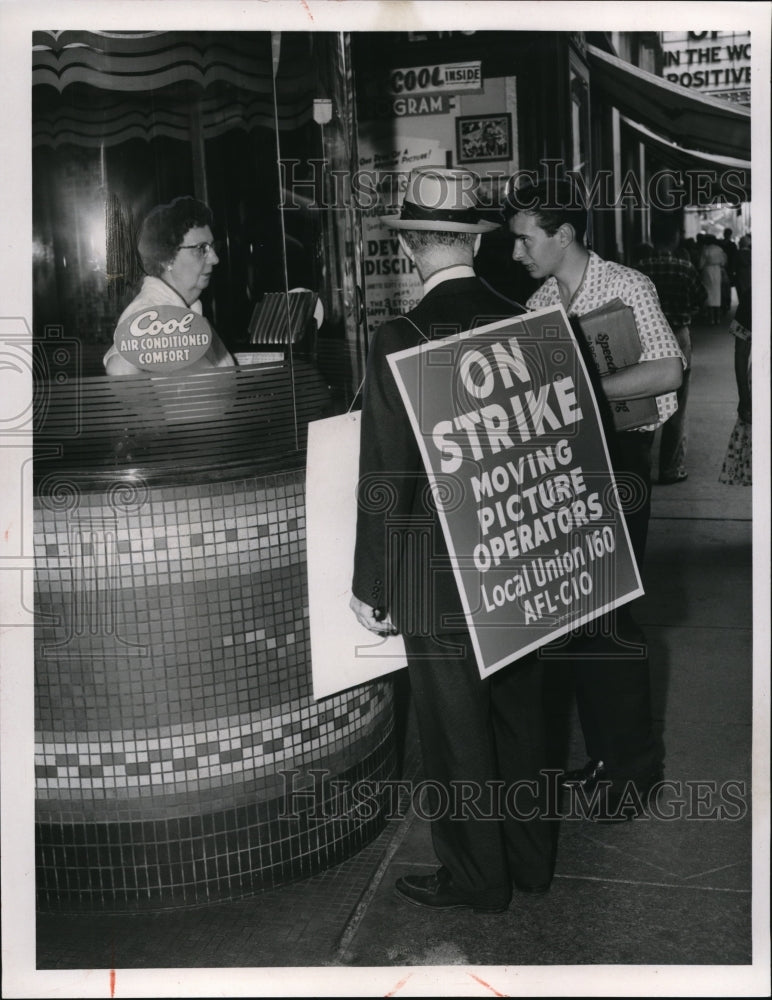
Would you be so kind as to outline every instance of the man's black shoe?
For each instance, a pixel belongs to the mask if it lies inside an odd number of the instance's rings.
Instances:
[[[656,797],[658,788],[664,777],[662,768],[658,768],[644,778],[610,781],[601,777],[581,786],[581,792],[586,801],[592,801],[596,789],[600,788],[600,795],[586,817],[599,824],[606,825],[630,821],[644,815],[652,797]]]
[[[438,910],[465,908],[471,909],[475,913],[488,913],[493,914],[505,912],[509,905],[509,900],[496,904],[474,901],[466,898],[453,887],[448,871],[443,867],[427,876],[407,876],[398,879],[395,886],[397,896],[415,905]]]
[[[598,783],[596,782],[605,777],[605,766],[603,760],[590,760],[581,768],[564,772],[559,779],[560,786],[565,788],[578,785],[585,786],[590,782]]]
[[[540,884],[528,884],[515,882],[514,884],[516,889],[520,892],[533,895],[542,895],[547,893],[551,887],[551,882],[548,882]]]

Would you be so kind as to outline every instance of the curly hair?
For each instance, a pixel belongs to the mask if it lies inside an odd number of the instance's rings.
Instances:
[[[187,232],[193,228],[213,225],[213,214],[206,204],[190,196],[183,196],[175,199],[170,203],[156,206],[148,213],[142,224],[138,241],[138,250],[145,273],[152,276],[160,276],[164,268],[175,256]]]

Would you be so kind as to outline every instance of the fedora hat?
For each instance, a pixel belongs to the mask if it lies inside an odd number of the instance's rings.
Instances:
[[[400,215],[383,217],[382,222],[395,229],[427,230],[466,233],[485,233],[499,228],[499,224],[482,221],[472,193],[479,183],[478,178],[472,172],[428,166],[414,169],[410,172]]]

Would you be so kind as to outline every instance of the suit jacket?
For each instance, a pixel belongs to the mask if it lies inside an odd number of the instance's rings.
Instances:
[[[387,612],[402,635],[433,635],[463,631],[466,625],[439,518],[429,496],[429,482],[409,420],[387,360],[388,354],[450,335],[523,313],[523,307],[497,294],[476,277],[447,280],[434,287],[408,315],[387,322],[377,329],[368,358],[362,409],[357,530],[352,590],[356,598]]]

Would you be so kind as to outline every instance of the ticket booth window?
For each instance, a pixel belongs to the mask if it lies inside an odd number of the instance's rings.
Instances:
[[[116,319],[143,275],[135,240],[146,212],[181,195],[192,195],[211,206],[221,257],[203,297],[204,309],[229,350],[244,348],[255,325],[255,311],[264,297],[302,288],[313,291],[321,320],[313,348],[314,358],[343,402],[361,377],[357,299],[359,248],[356,213],[334,179],[349,174],[355,157],[352,77],[348,63],[348,38],[340,33],[274,32],[45,32],[35,32],[33,52],[33,128],[34,334],[42,340],[48,327],[58,327],[82,344],[80,375],[102,375],[101,358],[111,342]]]

